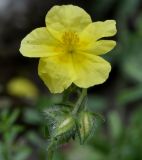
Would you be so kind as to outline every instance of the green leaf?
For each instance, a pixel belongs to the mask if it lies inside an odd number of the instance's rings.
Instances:
[[[27,160],[31,153],[31,149],[28,147],[21,147],[20,146],[19,151],[15,152],[18,153],[14,156],[14,160]]]
[[[11,125],[15,122],[19,115],[20,111],[17,109],[13,111],[10,115],[8,119],[9,126],[10,125]]]
[[[141,52],[142,48],[141,42],[142,36],[136,33],[132,34],[129,35],[129,40],[125,41],[127,42],[127,44],[123,44],[124,47],[123,48],[120,53],[120,55],[123,55],[121,59],[122,62],[120,66],[122,70],[123,74],[124,72],[124,77],[130,81],[138,82],[141,83],[142,81],[141,63],[142,56]]]
[[[141,99],[142,97],[142,85],[137,85],[136,87],[132,87],[127,89],[122,90],[119,94],[117,98],[117,102],[118,101],[120,106],[126,105],[126,104],[134,102]]]
[[[30,143],[38,147],[41,147],[43,144],[43,139],[41,137],[40,138],[38,134],[32,131],[28,131],[30,132],[27,132],[26,137],[28,140],[29,142],[30,140]]]
[[[9,129],[8,132],[7,132],[3,135],[6,142],[10,144],[12,144],[18,135],[19,133],[23,131],[23,127],[19,125],[13,125],[12,128]]]
[[[10,113],[11,112],[7,109],[5,109],[1,112],[0,121],[0,132],[6,132],[10,130],[11,128],[12,126],[13,128],[13,124],[17,119],[19,115],[19,110],[17,109]]]
[[[25,122],[26,122],[30,124],[34,124],[38,125],[41,121],[41,117],[40,113],[36,110],[30,109],[25,109],[24,112],[24,117],[23,117]]]
[[[110,133],[112,137],[112,138],[116,139],[117,138],[121,135],[123,127],[122,122],[120,118],[120,115],[117,113],[119,112],[113,111],[109,113],[108,118],[108,124]]]

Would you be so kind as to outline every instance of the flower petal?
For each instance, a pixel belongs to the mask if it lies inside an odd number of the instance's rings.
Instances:
[[[21,43],[20,51],[24,56],[31,57],[43,57],[54,56],[60,54],[57,50],[58,47],[60,42],[52,36],[49,32],[46,27],[42,27],[44,28],[38,28],[34,30],[23,39]]]
[[[111,69],[111,67],[109,63],[102,58],[98,56],[90,54],[76,54],[75,56],[74,54],[73,60],[74,66],[76,73],[77,76],[75,81],[72,83],[74,83],[78,86],[82,88],[87,88],[92,86],[95,85],[103,83],[108,77],[109,73]]]
[[[87,53],[93,54],[96,55],[101,55],[106,53],[110,51],[116,46],[116,42],[112,40],[101,40],[97,41],[93,43],[89,43],[88,45],[84,45],[82,50]]]
[[[53,30],[60,31],[60,32],[66,30],[80,31],[86,27],[86,26],[92,22],[90,17],[86,11],[81,8],[77,6],[71,5],[64,5],[60,6],[55,6],[48,11],[46,18],[46,24],[48,28],[52,28]]]
[[[88,25],[80,35],[81,39],[87,40],[88,42],[93,41],[95,41],[101,38],[106,37],[114,36],[116,33],[117,32],[116,27],[116,22],[113,20],[107,20],[103,22],[95,22]]]
[[[45,58],[41,58],[39,62],[38,72],[41,79],[44,81],[45,85],[47,85],[49,89],[52,93],[60,93],[65,90],[64,89],[68,88],[75,79],[75,73],[73,67],[71,55],[67,54],[66,55],[64,54],[65,55],[61,55]]]

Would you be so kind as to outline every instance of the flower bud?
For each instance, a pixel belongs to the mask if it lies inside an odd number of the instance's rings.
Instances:
[[[88,112],[82,112],[81,114],[80,112],[79,119],[79,125],[78,130],[79,128],[79,133],[80,143],[83,144],[85,142],[92,132],[94,127],[94,118],[92,114]]]
[[[56,126],[58,127],[56,127],[54,137],[56,137],[65,133],[72,130],[73,129],[75,125],[75,121],[73,117],[71,116],[67,116],[64,120],[59,123],[60,124]]]

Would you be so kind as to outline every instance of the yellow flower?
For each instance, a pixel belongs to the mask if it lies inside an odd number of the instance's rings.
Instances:
[[[31,98],[33,99],[37,97],[38,95],[38,90],[34,84],[29,80],[25,78],[21,77],[17,77],[12,79],[8,82],[7,87],[7,92],[11,95],[19,97]]]
[[[111,67],[109,63],[99,56],[106,53],[113,49],[116,44],[116,42],[112,40],[103,40],[102,37],[110,37],[116,34],[116,22],[113,20],[109,20],[102,22],[93,22],[88,14],[81,8],[76,6],[70,5],[63,5],[61,6],[55,6],[47,13],[46,20],[46,27],[38,28],[34,30],[29,34],[22,40],[20,50],[23,55],[29,57],[40,57],[39,65],[38,70],[39,75],[44,82],[48,87],[52,93],[59,93],[63,91],[67,88],[73,83],[79,87],[83,88],[87,88],[95,85],[103,83],[108,77]]]

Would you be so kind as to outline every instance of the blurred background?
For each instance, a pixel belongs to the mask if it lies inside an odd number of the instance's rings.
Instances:
[[[23,57],[19,52],[20,41],[31,31],[35,28],[45,26],[45,16],[49,9],[54,5],[69,4],[77,5],[85,9],[91,16],[93,21],[112,19],[117,20],[118,35],[113,39],[117,40],[117,48],[104,56],[112,63],[112,70],[108,80],[104,84],[93,87],[89,89],[89,101],[90,110],[102,113],[107,121],[96,126],[96,130],[95,134],[84,146],[80,146],[78,141],[67,144],[58,149],[55,154],[54,160],[142,160],[142,0],[91,0],[87,1],[83,0],[12,0],[0,0],[0,160],[48,160],[46,151],[47,143],[47,138],[44,134],[44,129],[42,111],[54,102],[59,102],[62,96],[58,95],[52,96],[39,78],[37,73],[38,59],[32,59]]]

